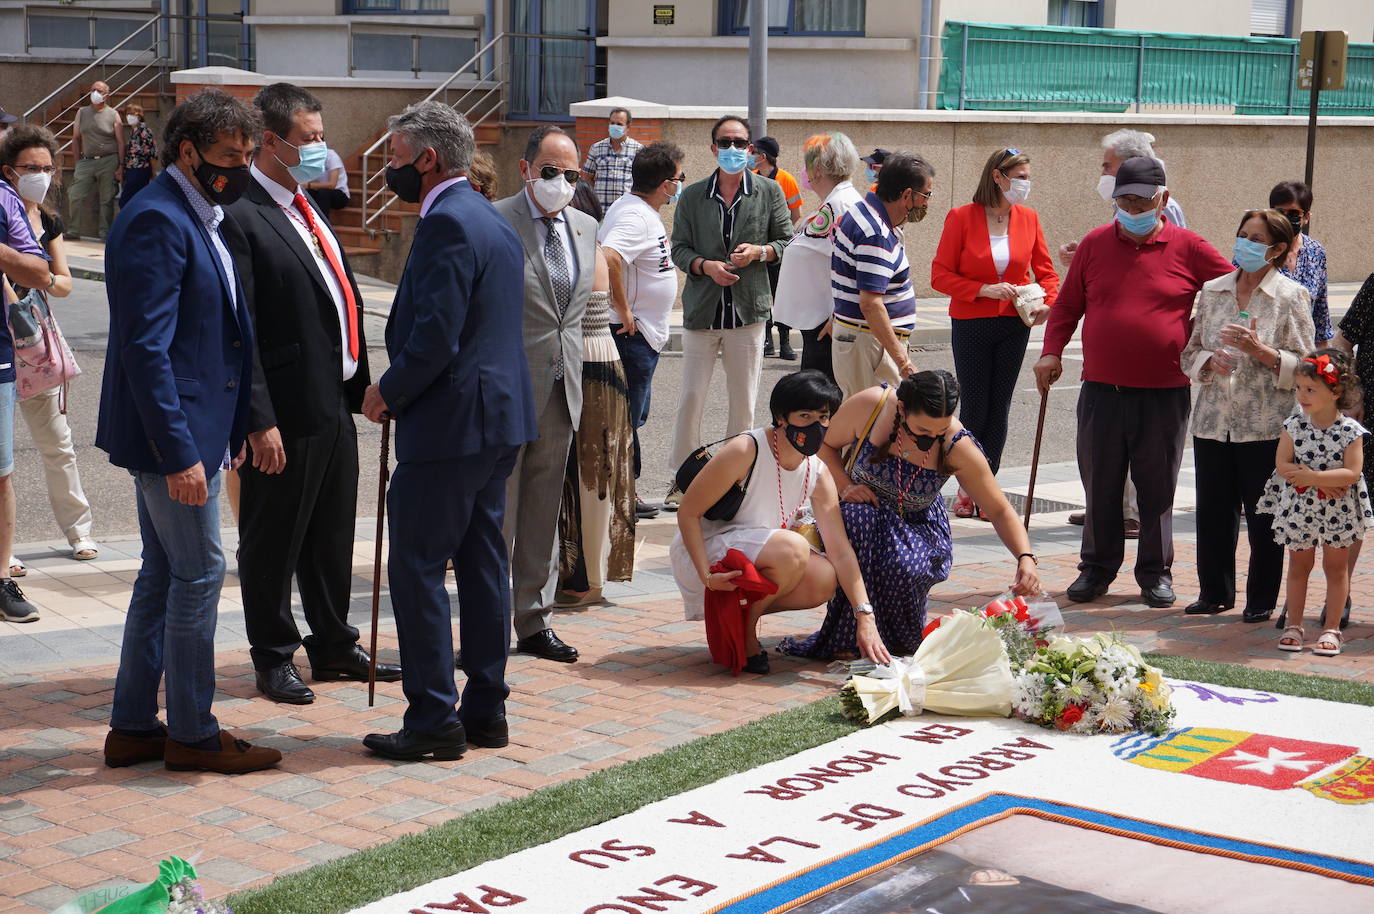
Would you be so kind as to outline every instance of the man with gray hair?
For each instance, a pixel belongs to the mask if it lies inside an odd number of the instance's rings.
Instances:
[[[369,420],[397,419],[396,468],[388,497],[391,548],[388,569],[408,707],[399,733],[367,735],[363,744],[378,755],[401,760],[457,760],[469,746],[506,747],[509,738],[504,709],[510,618],[509,562],[503,535],[507,483],[521,446],[537,435],[519,311],[510,305],[524,298],[523,253],[518,236],[465,177],[476,145],[471,125],[447,105],[432,100],[415,105],[389,121],[391,158],[386,173],[387,186],[405,203],[420,203],[420,221],[385,331],[391,367],[365,392],[362,409]],[[451,612],[444,579],[450,560],[457,569],[462,670],[467,676],[460,707],[455,683]]]

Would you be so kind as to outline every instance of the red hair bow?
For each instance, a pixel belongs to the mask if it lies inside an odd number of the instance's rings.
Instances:
[[[1339,382],[1339,370],[1327,354],[1314,357],[1306,357],[1303,361],[1311,363],[1316,367],[1318,376],[1330,387],[1335,387]]]

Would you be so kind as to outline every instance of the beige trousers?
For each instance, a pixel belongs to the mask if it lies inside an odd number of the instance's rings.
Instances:
[[[57,524],[70,544],[91,536],[93,513],[80,481],[70,427],[65,416],[59,410],[58,389],[54,388],[30,398],[18,401],[18,405],[42,458],[47,492]]]
[[[833,326],[832,362],[835,379],[846,399],[858,392],[885,381],[894,386],[901,382],[897,364],[873,334],[842,325],[837,322]],[[905,345],[906,341],[899,336],[899,340]]]
[[[736,435],[754,427],[754,414],[761,371],[765,323],[761,321],[733,329],[723,330],[683,330],[683,377],[670,454],[669,473],[673,475],[694,449],[703,444],[701,428],[711,382],[718,356],[724,364],[728,406],[727,435]]]

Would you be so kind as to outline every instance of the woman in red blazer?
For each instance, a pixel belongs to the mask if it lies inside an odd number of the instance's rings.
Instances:
[[[1044,300],[1030,312],[1034,325],[1046,321],[1060,284],[1036,212],[1021,204],[1030,192],[1030,158],[1016,148],[996,150],[986,163],[972,203],[949,210],[932,267],[932,287],[950,296],[951,336],[956,373],[962,392],[960,419],[982,446],[994,474],[998,470],[1007,435],[1010,405],[1031,331],[1016,309],[1017,287],[1037,283],[1045,290]],[[976,511],[972,501],[961,489],[955,505],[955,516],[972,517]]]

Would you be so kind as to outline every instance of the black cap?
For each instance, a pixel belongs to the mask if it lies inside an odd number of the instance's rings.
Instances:
[[[18,116],[7,113],[3,108],[0,108],[0,124],[7,124],[12,123],[18,120]]]
[[[752,141],[756,151],[765,155],[770,159],[775,160],[779,157],[780,151],[780,147],[778,141],[774,138],[770,136],[765,136]]]
[[[1152,199],[1157,193],[1159,188],[1167,185],[1163,163],[1158,159],[1147,157],[1133,157],[1122,162],[1118,169],[1113,197],[1132,195]]]
[[[875,148],[870,155],[862,157],[860,161],[876,166],[881,166],[892,153],[888,150],[881,148]]]

